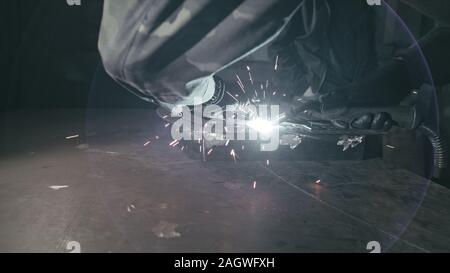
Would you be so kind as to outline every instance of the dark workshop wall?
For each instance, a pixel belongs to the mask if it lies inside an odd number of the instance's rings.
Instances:
[[[141,102],[132,95],[110,83],[101,90],[95,90],[91,96],[89,91],[94,74],[100,61],[97,46],[98,33],[102,11],[102,0],[81,0],[81,6],[69,6],[66,0],[5,0],[0,2],[0,17],[2,27],[1,38],[1,57],[2,61],[1,70],[2,79],[1,83],[0,104],[1,108],[55,108],[92,106],[99,107],[139,106]],[[91,101],[96,101],[97,105],[92,105]],[[97,98],[103,96],[104,100]]]

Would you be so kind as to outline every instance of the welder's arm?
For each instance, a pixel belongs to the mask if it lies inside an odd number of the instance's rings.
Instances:
[[[144,96],[154,97],[157,101],[169,108],[174,104],[190,104],[207,102],[214,94],[214,81],[212,77],[216,72],[270,40],[285,26],[291,17],[301,6],[302,0],[289,0],[285,1],[273,0],[229,0],[225,1],[203,0],[188,0],[184,1],[162,0],[158,1],[142,0],[105,0],[99,42],[99,48],[106,71],[116,80]],[[199,97],[200,101],[194,102],[194,97]]]

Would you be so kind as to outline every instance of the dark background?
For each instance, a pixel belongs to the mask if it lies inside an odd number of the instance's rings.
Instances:
[[[87,106],[92,107],[147,107],[147,105],[109,80],[102,70],[97,45],[98,33],[101,19],[103,0],[82,1],[82,6],[69,6],[65,0],[21,0],[19,1],[0,1],[0,18],[2,27],[1,38],[1,76],[0,109],[13,108],[83,108]],[[92,80],[96,72],[100,73],[99,78],[104,88],[89,93]]]

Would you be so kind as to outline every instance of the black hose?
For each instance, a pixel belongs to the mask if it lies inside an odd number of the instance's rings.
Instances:
[[[420,125],[419,129],[429,140],[433,147],[434,161],[434,166],[439,169],[444,169],[448,167],[448,157],[447,144],[444,139],[439,136],[438,133],[424,125]]]

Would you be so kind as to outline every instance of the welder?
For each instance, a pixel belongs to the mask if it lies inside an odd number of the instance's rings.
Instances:
[[[269,44],[269,54],[272,59],[279,58],[280,68],[289,72],[283,76],[290,82],[296,99],[292,101],[292,109],[298,111],[319,105],[320,109],[353,105],[366,106],[396,104],[411,91],[410,75],[408,69],[408,52],[393,59],[382,67],[377,66],[374,42],[373,6],[368,5],[366,1],[354,0],[337,1],[333,0],[229,0],[225,1],[203,0],[105,0],[99,43],[99,47],[104,66],[109,75],[144,100],[155,102],[170,111],[176,105],[191,105],[195,103],[210,104],[224,104],[222,84],[214,75],[264,46]],[[356,122],[357,126],[367,129],[371,128],[388,129],[390,116],[385,113],[369,113]],[[403,0],[421,11],[446,20],[445,14],[439,14],[439,8],[425,9],[416,0]],[[446,1],[432,0],[435,5]]]

